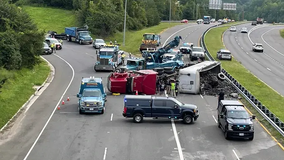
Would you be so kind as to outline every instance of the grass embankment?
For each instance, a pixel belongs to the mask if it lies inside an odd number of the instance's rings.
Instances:
[[[284,29],[281,29],[280,32],[281,37],[284,38]]]
[[[38,26],[38,28],[39,28],[46,31],[51,30],[56,31],[59,33],[63,33],[65,27],[76,26],[76,18],[73,11],[52,8],[40,7],[24,6],[23,9],[30,15],[33,20]],[[127,31],[125,35],[125,46],[122,46],[123,40],[123,32],[117,32],[115,35],[105,38],[106,43],[109,43],[109,41],[113,41],[114,43],[115,39],[121,46],[120,48],[125,51],[130,52],[134,54],[140,53],[139,50],[140,45],[143,37],[141,36],[145,33],[159,33],[164,30],[171,27],[178,25],[179,25],[183,24],[179,22],[163,22],[159,24],[159,25],[147,28],[137,31]],[[101,38],[94,35],[93,34],[93,38]]]
[[[34,22],[35,23],[37,24],[38,28],[46,31],[46,32],[50,30],[55,31],[58,33],[64,33],[65,26],[66,27],[70,27],[75,26],[76,22],[76,18],[74,12],[69,10],[58,9],[54,8],[40,7],[24,6],[23,8],[30,16]]]
[[[0,71],[0,78],[1,80],[5,77],[9,78],[8,79],[5,83],[0,90],[0,100],[1,104],[0,111],[0,128],[2,128],[14,115],[21,107],[30,97],[35,91],[35,89],[33,89],[33,86],[40,86],[46,79],[50,71],[49,67],[45,61],[43,61],[38,65],[37,65],[31,70],[27,69],[23,69],[18,71],[9,71],[2,69]]]
[[[240,63],[234,59],[231,61],[222,61],[222,67],[234,77],[243,86],[248,90],[272,112],[284,122],[283,105],[284,107],[284,98],[258,79]],[[208,50],[215,60],[219,61],[216,56],[218,50],[225,47],[222,41],[222,34],[231,26],[223,26],[221,27],[215,28],[211,30],[206,34],[205,39],[205,43]],[[283,144],[284,142],[284,138],[271,126],[269,124],[251,105],[244,100],[242,100],[246,105],[251,112],[256,115],[258,119],[262,124],[266,126],[269,131]]]

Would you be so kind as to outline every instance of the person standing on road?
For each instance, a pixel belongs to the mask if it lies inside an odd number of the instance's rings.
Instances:
[[[224,100],[224,94],[225,96],[223,89],[221,89],[218,95],[218,104],[217,109],[219,105],[221,100]]]
[[[55,43],[53,43],[53,47],[54,53],[56,53],[56,49],[57,51]]]
[[[132,59],[132,55],[133,54],[129,53],[129,59]]]
[[[177,97],[178,95],[178,82],[176,80],[175,89],[175,93]]]
[[[125,65],[125,64],[124,57],[125,59],[125,54],[122,54],[121,56],[122,64]]]
[[[61,39],[59,41],[63,46],[63,40]]]
[[[175,87],[176,89],[175,85],[176,87],[175,81],[172,81],[171,84],[171,96],[175,98],[176,96]]]

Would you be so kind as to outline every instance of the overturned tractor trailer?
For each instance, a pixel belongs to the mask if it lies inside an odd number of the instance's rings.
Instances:
[[[179,77],[178,75],[179,84],[178,89],[180,93],[185,93],[196,94],[200,93],[201,89],[204,84],[202,83],[202,79],[206,79],[206,84],[207,82],[210,86],[214,87],[218,85],[218,79],[224,80],[225,76],[221,73],[221,63],[217,61],[205,61],[195,65],[182,69],[179,70]]]

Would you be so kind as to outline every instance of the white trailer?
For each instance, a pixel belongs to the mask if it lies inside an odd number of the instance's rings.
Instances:
[[[189,93],[196,94],[200,93],[200,86],[201,88],[200,82],[200,78],[201,78],[203,74],[215,73],[217,74],[221,72],[221,63],[217,61],[204,61],[202,62],[197,64],[183,69],[180,69],[179,74],[179,79],[178,77],[179,82],[178,89],[180,93]]]

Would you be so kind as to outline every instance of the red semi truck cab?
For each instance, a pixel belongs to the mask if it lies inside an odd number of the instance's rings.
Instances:
[[[108,77],[108,82],[107,86],[109,91],[113,93],[131,94],[136,92],[149,95],[155,95],[156,93],[156,88],[157,72],[156,72],[152,70],[140,70],[138,71],[133,71],[120,73],[118,72],[111,73]]]

